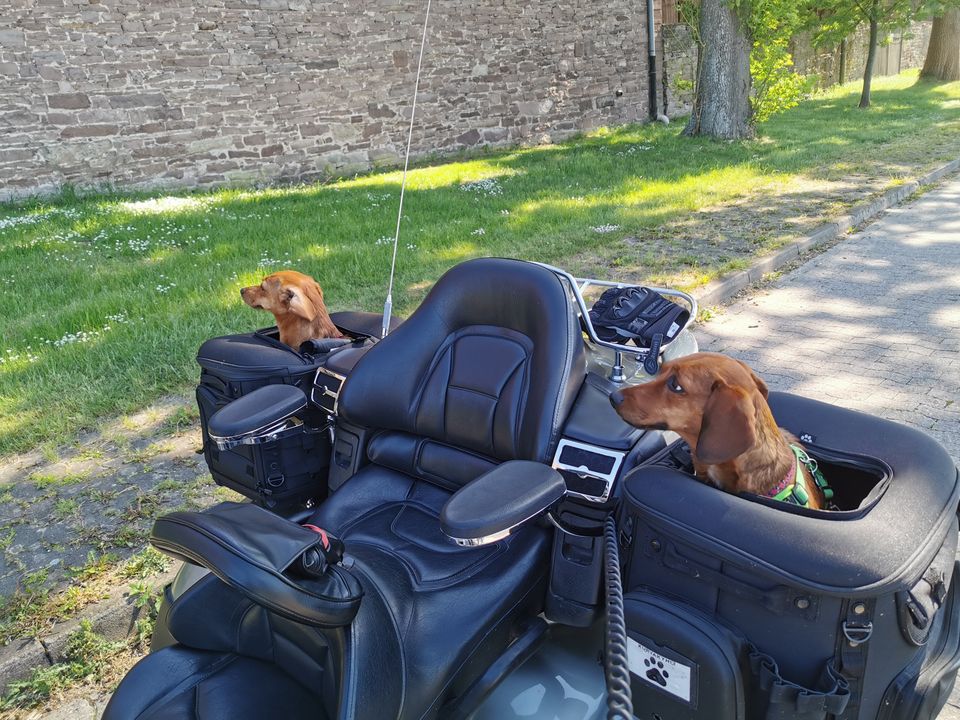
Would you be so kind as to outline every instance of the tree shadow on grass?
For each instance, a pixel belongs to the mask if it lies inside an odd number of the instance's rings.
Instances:
[[[927,85],[903,90],[875,90],[877,112],[864,113],[836,97],[816,99],[766,125],[763,138],[748,143],[725,143],[679,137],[680,127],[632,126],[559,145],[502,152],[411,172],[400,242],[395,300],[398,313],[413,309],[439,274],[455,263],[477,255],[502,255],[570,265],[579,273],[694,285],[771,247],[784,236],[802,232],[854,200],[878,191],[922,152],[902,138],[928,131],[940,121],[943,93]],[[0,238],[0,275],[14,280],[2,289],[8,310],[2,325],[9,347],[19,352],[39,338],[46,346],[37,362],[0,365],[0,400],[12,421],[0,434],[0,449],[24,448],[87,423],[100,414],[124,411],[160,393],[189,385],[196,373],[192,359],[197,346],[207,337],[269,324],[269,317],[242,306],[236,289],[272,270],[291,265],[319,277],[332,307],[380,310],[386,288],[400,177],[395,171],[330,185],[188,196],[198,202],[177,202],[153,215],[96,199],[77,201],[78,220],[60,216]],[[78,330],[102,330],[118,312],[127,317],[94,341],[51,350],[48,343]]]

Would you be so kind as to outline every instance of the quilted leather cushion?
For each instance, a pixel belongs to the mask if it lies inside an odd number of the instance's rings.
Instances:
[[[103,720],[257,720],[267,718],[309,718],[328,720],[319,699],[273,664],[232,654],[189,649],[182,646],[174,645],[147,656],[134,667],[114,694],[103,715]]]

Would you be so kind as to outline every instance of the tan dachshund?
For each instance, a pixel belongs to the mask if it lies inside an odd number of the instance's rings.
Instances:
[[[797,439],[777,426],[767,402],[768,390],[764,382],[744,363],[719,354],[703,352],[664,363],[653,381],[613,392],[610,397],[612,404],[625,421],[637,427],[673,430],[691,447],[696,475],[720,488],[731,493],[747,492],[775,498],[796,483],[799,472],[802,491],[792,495],[793,502],[804,494],[808,496],[807,508],[821,509],[826,505],[824,493],[806,465],[798,461],[791,445],[803,450]]]
[[[259,286],[244,287],[239,291],[243,300],[250,307],[267,310],[275,316],[280,341],[296,350],[304,342],[311,339],[343,337],[333,323],[325,306],[321,287],[312,277],[296,271],[285,270],[273,273],[265,277]]]

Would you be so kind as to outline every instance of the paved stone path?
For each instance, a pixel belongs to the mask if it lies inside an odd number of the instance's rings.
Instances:
[[[815,397],[919,427],[941,441],[956,460],[960,460],[960,256],[960,178],[956,178],[909,205],[888,211],[883,218],[749,297],[736,302],[697,331],[702,349],[730,353],[754,366],[772,388]],[[30,720],[97,717],[103,705],[103,695],[72,698],[58,708],[37,712]],[[955,694],[938,720],[960,720],[960,694]]]
[[[713,320],[695,329],[702,349],[732,354],[754,367],[773,389],[788,391],[878,415],[922,429],[943,444],[957,462],[960,455],[960,178],[955,178],[911,204],[887,211],[881,219],[772,283],[760,292],[732,304]]]
[[[729,353],[752,365],[772,388],[817,398],[914,426],[937,438],[960,463],[960,178],[956,178],[911,204],[890,210],[878,221],[747,298],[735,302],[711,322],[697,328],[701,349]],[[960,720],[960,687],[956,689],[937,720]]]

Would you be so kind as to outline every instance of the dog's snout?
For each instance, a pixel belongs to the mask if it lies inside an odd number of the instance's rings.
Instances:
[[[239,292],[242,298],[245,298],[245,296],[247,288],[246,287],[242,287]]]
[[[624,395],[621,390],[617,390],[609,394],[609,398],[611,405],[615,408],[620,406],[624,400]]]

